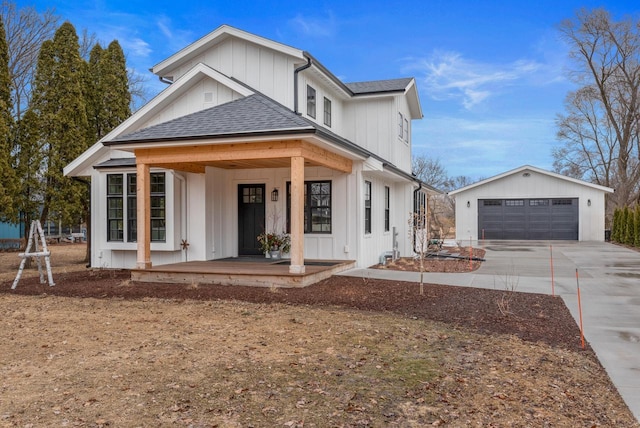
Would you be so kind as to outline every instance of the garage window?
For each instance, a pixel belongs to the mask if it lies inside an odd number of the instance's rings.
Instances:
[[[547,199],[533,199],[529,200],[529,205],[532,206],[548,206],[549,204],[549,200]]]
[[[524,206],[524,200],[506,200],[505,203],[506,206]]]
[[[483,203],[484,206],[500,206],[502,205],[502,201],[500,200],[484,200]]]
[[[572,199],[553,199],[552,204],[553,205],[572,205]]]

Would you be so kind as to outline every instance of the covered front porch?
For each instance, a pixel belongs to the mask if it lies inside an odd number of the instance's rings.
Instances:
[[[352,172],[352,160],[304,140],[280,140],[230,143],[199,142],[195,145],[172,145],[150,149],[146,148],[135,148],[137,176],[137,262],[133,279],[150,281],[173,282],[192,282],[256,285],[304,286],[321,279],[324,273],[334,271],[322,261],[305,259],[305,232],[303,223],[305,218],[305,167],[322,167],[348,174]],[[260,261],[253,269],[246,261],[242,264],[224,265],[224,259],[214,266],[212,261],[196,261],[166,265],[152,266],[150,242],[150,195],[149,177],[151,168],[171,169],[197,175],[206,174],[208,166],[223,171],[235,170],[239,171],[289,168],[290,235],[291,239],[290,259],[268,265]],[[226,191],[222,197],[226,206],[238,204],[237,193]],[[263,231],[268,231],[264,223],[266,212],[256,216],[262,220],[262,230],[253,232],[256,236]],[[244,254],[237,250],[224,256]],[[240,214],[225,216],[226,222]],[[264,196],[264,184],[255,184],[262,187],[261,197]],[[286,278],[282,280],[275,279],[283,274]],[[227,234],[226,244],[228,249],[230,241]],[[200,191],[201,199],[207,197]],[[261,273],[255,273],[258,266]],[[185,279],[179,279],[181,273]],[[244,185],[239,185],[241,191]]]
[[[253,257],[235,257],[208,261],[193,261],[155,266],[144,269],[135,269],[131,271],[131,280],[141,282],[154,282],[188,284],[212,284],[286,288],[305,287],[327,278],[335,274],[355,267],[355,260],[304,260],[305,271],[301,273],[291,273],[289,269],[291,263],[291,259],[272,259]]]

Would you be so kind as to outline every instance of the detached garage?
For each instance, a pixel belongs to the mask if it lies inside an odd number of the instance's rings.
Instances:
[[[456,240],[478,239],[499,240],[562,240],[603,241],[605,222],[605,193],[612,193],[613,189],[571,178],[530,166],[524,166],[448,193],[456,200]]]

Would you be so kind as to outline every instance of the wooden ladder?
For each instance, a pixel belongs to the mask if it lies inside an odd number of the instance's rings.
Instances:
[[[18,254],[22,259],[17,275],[12,285],[11,289],[15,289],[22,275],[27,258],[36,258],[41,284],[46,282],[44,276],[41,260],[44,256],[47,273],[49,286],[54,286],[50,260],[50,253],[47,248],[46,240],[39,220],[33,220],[31,224],[27,246],[25,252]],[[39,247],[38,239],[40,239],[42,244],[42,251]],[[31,252],[32,245],[34,245],[34,252]]]

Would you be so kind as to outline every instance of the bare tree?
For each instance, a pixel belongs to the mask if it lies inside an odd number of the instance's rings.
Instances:
[[[413,157],[412,162],[413,172],[418,179],[431,186],[443,192],[447,192],[467,185],[472,182],[471,178],[465,176],[449,177],[445,168],[439,160],[420,155]],[[438,195],[430,195],[427,202],[428,206],[427,213],[429,226],[431,234],[438,234],[439,238],[443,239],[447,236],[447,231],[452,229],[454,223],[455,203],[454,199],[445,193]]]
[[[600,9],[590,11],[583,9],[577,13],[576,18],[563,21],[558,29],[571,48],[570,55],[576,67],[569,75],[583,87],[568,94],[566,102],[567,113],[557,117],[558,137],[565,144],[554,151],[554,166],[557,171],[615,188],[617,192],[609,198],[608,213],[616,206],[623,206],[639,200],[640,165],[638,148],[640,125],[640,22],[634,22],[630,17],[615,22],[607,11]]]
[[[415,176],[425,183],[439,190],[444,190],[447,185],[449,180],[445,168],[438,159],[433,159],[423,155],[412,157],[412,170]]]
[[[48,9],[40,14],[34,7],[24,7],[17,9],[15,3],[3,0],[1,9],[2,19],[5,25],[9,55],[9,71],[12,85],[13,113],[15,118],[19,119],[30,103],[31,95],[31,88],[40,48],[43,42],[51,38],[57,27],[59,19],[55,14],[54,9]]]
[[[426,230],[427,224],[427,211],[421,206],[420,209],[416,212],[411,213],[408,223],[409,238],[413,243],[414,258],[419,261],[420,273],[420,283],[419,294],[424,296],[424,274],[425,270],[424,261],[428,254],[429,240],[428,231]]]

